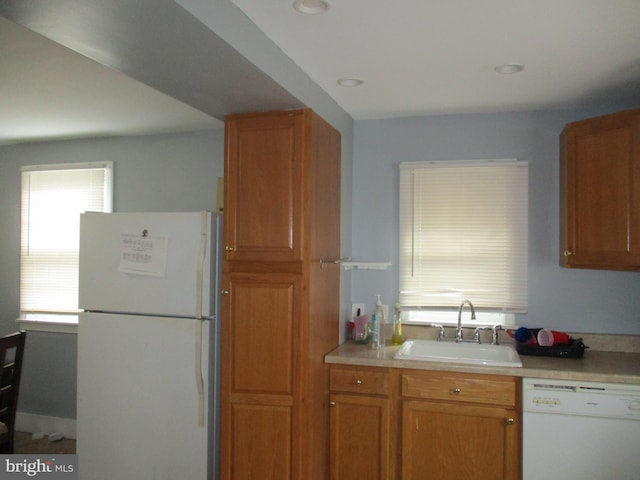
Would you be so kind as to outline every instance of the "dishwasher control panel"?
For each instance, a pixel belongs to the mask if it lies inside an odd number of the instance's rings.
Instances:
[[[523,408],[525,412],[537,412],[541,413],[601,417],[640,420],[640,386],[621,384],[582,382],[526,378],[523,381]]]

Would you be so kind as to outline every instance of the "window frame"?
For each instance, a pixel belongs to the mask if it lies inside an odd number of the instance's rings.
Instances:
[[[402,306],[403,320],[410,324],[436,324],[449,325],[456,324],[459,305],[465,298],[474,301],[473,293],[459,292],[457,297],[451,293],[451,304],[446,306],[443,302],[435,302],[431,305],[420,304],[412,305],[407,302],[410,294],[403,295],[403,291],[408,292],[407,283],[403,280],[402,275],[413,275],[414,263],[416,257],[414,236],[416,231],[416,224],[407,225],[407,222],[414,222],[416,193],[407,191],[408,172],[430,168],[499,167],[525,167],[527,172],[526,177],[526,195],[521,195],[519,200],[523,202],[519,207],[526,217],[519,223],[524,225],[524,235],[520,235],[520,241],[524,241],[524,251],[520,250],[519,256],[525,259],[518,261],[521,271],[524,263],[524,274],[522,278],[525,283],[524,290],[525,307],[505,308],[501,306],[489,307],[474,303],[476,307],[477,321],[471,321],[466,307],[463,317],[464,324],[480,326],[501,324],[505,326],[514,326],[516,313],[526,313],[528,306],[527,292],[528,268],[528,162],[515,159],[488,159],[484,160],[464,160],[405,162],[400,164],[399,183],[400,187],[399,226],[399,300]],[[402,241],[409,227],[412,246],[408,247],[407,240]],[[460,178],[464,178],[464,172],[460,171]],[[433,287],[431,294],[436,295]],[[446,208],[441,206],[441,213]],[[407,254],[407,248],[412,250]],[[408,254],[412,259],[407,259]],[[415,182],[412,176],[411,182]]]
[[[21,283],[19,291],[20,297],[20,314],[17,320],[21,329],[26,330],[65,333],[76,333],[80,309],[65,310],[35,311],[23,310],[23,292],[22,285],[23,263],[22,257],[23,253],[23,222],[25,221],[23,207],[25,200],[25,194],[30,196],[31,192],[25,192],[23,188],[26,174],[51,171],[69,171],[103,169],[105,176],[105,187],[103,191],[104,204],[103,211],[108,212],[113,211],[114,163],[110,161],[99,161],[97,162],[78,162],[32,165],[22,166],[21,171],[20,216],[21,222],[20,233],[20,267]],[[79,251],[71,252],[77,255]]]

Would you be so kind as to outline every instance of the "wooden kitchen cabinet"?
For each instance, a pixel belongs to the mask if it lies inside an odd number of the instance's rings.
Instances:
[[[255,261],[282,261],[301,260],[303,255],[302,249],[303,229],[302,214],[305,190],[304,186],[303,147],[308,146],[304,136],[304,124],[300,110],[261,115],[244,115],[229,117],[226,123],[225,204],[225,238],[226,258],[230,261],[246,260]]]
[[[388,371],[380,369],[333,367],[330,372],[330,388],[329,435],[330,451],[329,456],[330,480],[388,480],[395,478],[392,472],[394,463],[391,457],[391,448],[392,435],[395,431],[391,422],[391,376]]]
[[[224,318],[231,319],[223,324],[223,405],[224,424],[222,447],[228,461],[225,478],[243,479],[274,478],[292,478],[292,429],[298,409],[294,404],[294,323],[300,315],[301,284],[297,275],[281,274],[232,273],[223,273],[223,300]]]
[[[416,480],[519,480],[521,473],[521,390],[519,378],[509,376],[355,366],[333,364],[330,371],[330,391],[331,407],[329,412],[330,480],[391,479]]]
[[[566,126],[561,137],[561,248],[560,263],[565,267],[624,270],[640,270],[640,108],[571,123]]]
[[[484,375],[472,375],[446,372],[404,371],[402,375],[402,480],[518,480],[520,476],[520,424],[518,382],[516,378]]]
[[[339,265],[320,261],[340,258],[340,134],[310,110],[302,110],[233,115],[227,117],[225,125],[225,175],[224,255],[221,291],[221,389],[220,478],[224,480],[327,480],[327,436],[328,383],[324,355],[338,345],[339,327]]]

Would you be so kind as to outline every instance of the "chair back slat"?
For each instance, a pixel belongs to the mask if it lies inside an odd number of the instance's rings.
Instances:
[[[13,453],[13,444],[15,428],[15,421],[18,399],[20,380],[25,346],[26,332],[21,331],[0,337],[0,422],[6,426],[6,432],[0,434],[0,453],[8,454]]]

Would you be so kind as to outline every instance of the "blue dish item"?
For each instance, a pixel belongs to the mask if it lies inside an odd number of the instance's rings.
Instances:
[[[514,337],[517,343],[525,345],[537,345],[537,334],[543,328],[538,328],[532,329],[524,327],[519,327],[515,332]]]

